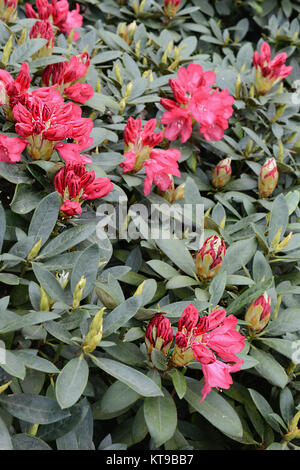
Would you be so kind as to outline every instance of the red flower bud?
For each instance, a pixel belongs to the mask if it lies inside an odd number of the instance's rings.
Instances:
[[[204,243],[202,247],[199,251],[196,257],[196,267],[197,273],[200,279],[210,279],[215,276],[221,267],[226,251],[226,246],[222,239],[216,235],[214,235],[207,238]]]
[[[212,183],[215,188],[221,188],[225,186],[229,181],[231,176],[232,171],[231,166],[231,158],[226,158],[218,163],[218,164],[214,169],[212,173]]]
[[[257,298],[255,302],[249,306],[245,315],[245,320],[250,324],[249,329],[255,332],[261,331],[268,323],[270,318],[271,310],[271,299],[266,292],[258,298]]]
[[[277,169],[276,160],[273,158],[268,159],[265,163],[261,168],[258,180],[258,184],[259,196],[260,198],[264,198],[270,196],[273,192],[276,187],[278,180],[279,174]]]
[[[149,323],[145,335],[145,341],[147,348],[149,357],[151,360],[151,354],[153,349],[157,349],[161,351],[166,356],[173,340],[173,332],[169,318],[165,317],[160,313],[154,315],[154,316]]]

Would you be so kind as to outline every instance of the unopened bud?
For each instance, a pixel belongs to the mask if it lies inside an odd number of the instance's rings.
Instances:
[[[176,14],[180,6],[180,4],[181,0],[164,0],[164,13],[167,18],[172,19]]]
[[[38,254],[41,248],[42,238],[40,238],[40,239],[33,247],[29,253],[27,257],[27,261],[30,261],[35,258]]]
[[[40,288],[40,310],[43,311],[50,311],[51,308],[51,304],[50,299],[48,295],[41,285]]]
[[[276,246],[275,251],[275,252],[279,252],[281,251],[288,245],[293,234],[293,232],[291,232]]]
[[[100,343],[102,338],[103,332],[103,313],[105,309],[105,307],[104,307],[95,315],[92,321],[88,332],[84,339],[82,347],[83,352],[87,354],[93,352]]]
[[[232,171],[231,166],[231,158],[227,158],[223,160],[214,168],[214,169],[212,173],[212,183],[215,188],[221,188],[225,186],[229,181],[230,180]]]
[[[118,64],[115,64],[114,70],[116,78],[119,84],[120,83],[122,86],[123,81],[120,68]]]
[[[1,60],[4,65],[7,65],[9,60],[10,55],[12,50],[13,42],[13,35],[11,35],[8,40],[3,49],[2,59]]]
[[[160,313],[154,315],[154,316],[149,323],[145,333],[145,341],[147,348],[148,354],[151,361],[151,354],[153,349],[160,350],[166,356],[173,340],[173,331],[171,325],[170,320],[164,316]]]
[[[256,333],[262,330],[268,323],[270,318],[271,308],[271,300],[266,292],[258,298],[255,302],[251,304],[247,310],[245,317],[245,321],[249,323],[248,329],[249,329]]]
[[[83,275],[78,282],[74,290],[73,297],[73,309],[75,309],[79,307],[85,287],[86,283],[86,279]]]
[[[125,91],[124,98],[126,101],[128,100],[131,94],[133,86],[133,82],[129,82],[127,86],[126,87]]]
[[[213,278],[218,272],[221,267],[226,251],[226,247],[224,242],[218,235],[214,235],[207,238],[204,243],[202,247],[199,251],[196,257],[196,270],[198,275],[200,279],[204,280]]]
[[[278,172],[276,162],[274,158],[269,158],[271,159],[266,160],[265,164],[261,168],[258,180],[258,184],[259,196],[260,198],[264,198],[270,196],[273,192],[276,187],[278,180],[279,175]]]

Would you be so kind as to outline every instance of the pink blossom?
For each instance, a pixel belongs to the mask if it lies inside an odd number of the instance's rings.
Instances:
[[[169,175],[172,175],[180,177],[181,176],[178,165],[178,161],[181,157],[181,153],[176,149],[163,150],[157,149],[153,149],[150,154],[150,158],[145,162],[146,170],[146,177],[144,183],[144,194],[147,196],[150,192],[153,181],[155,185],[158,186],[161,191],[166,191],[172,184],[172,180]]]
[[[81,204],[79,202],[75,201],[65,200],[60,209],[65,215],[69,216],[80,215],[82,212]]]
[[[69,98],[76,102],[83,104],[94,96],[94,91],[91,85],[86,83],[85,84],[79,83],[78,82],[71,85],[71,86],[64,89],[64,94]]]
[[[192,119],[188,110],[184,108],[174,107],[172,111],[164,113],[161,119],[162,124],[166,125],[164,135],[168,140],[173,141],[181,137],[181,142],[184,143],[190,138],[192,131]]]
[[[38,14],[36,13],[31,5],[26,3],[25,6],[25,13],[27,17],[34,18],[38,18],[42,20],[48,20],[52,22],[60,31],[69,35],[74,28],[81,28],[83,21],[83,16],[79,13],[80,9],[79,4],[76,4],[76,10],[69,10],[69,4],[67,0],[51,0],[51,4],[46,0],[36,0],[36,6]],[[74,31],[73,40],[77,41],[80,37],[78,32]]]
[[[4,135],[0,134],[0,162],[14,163],[20,161],[21,157],[21,154],[25,148],[28,142],[26,140],[19,138],[11,138]]]
[[[196,359],[201,363],[205,381],[202,391],[203,397],[202,402],[213,387],[223,388],[228,389],[232,383],[231,372],[239,371],[243,361],[238,358],[237,354],[244,348],[245,342],[245,338],[236,330],[237,320],[233,315],[226,316],[226,311],[220,308],[216,309],[207,316],[204,316],[199,319],[198,313],[193,305],[189,304],[184,310],[178,324],[178,329],[175,339],[175,346],[171,361],[177,367],[184,366]]]

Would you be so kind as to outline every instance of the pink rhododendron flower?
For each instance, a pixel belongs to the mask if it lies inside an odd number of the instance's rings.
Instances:
[[[61,205],[60,210],[62,212],[66,215],[69,216],[80,215],[82,212],[82,208],[80,203],[76,201],[65,200],[63,204]]]
[[[224,134],[224,130],[228,128],[228,120],[231,116],[233,112],[232,106],[234,99],[229,95],[228,90],[212,90],[211,85],[215,82],[216,77],[214,72],[203,72],[202,66],[195,64],[190,64],[187,68],[183,67],[179,68],[176,78],[169,80],[175,101],[167,99],[161,99],[161,104],[169,111],[163,114],[161,121],[165,126],[164,136],[172,141],[180,137],[182,143],[186,142],[190,137],[192,133],[192,127],[196,121],[200,123],[200,131],[206,140],[220,140]]]
[[[226,316],[226,311],[220,308],[216,309],[207,316],[199,318],[198,312],[191,303],[184,311],[178,323],[178,329],[175,339],[175,346],[171,361],[174,366],[179,367],[184,366],[196,359],[201,363],[205,381],[202,391],[202,402],[213,387],[228,389],[232,383],[231,373],[239,370],[243,361],[238,358],[237,354],[244,348],[245,342],[245,338],[236,330],[237,322],[236,317],[232,315]]]
[[[94,96],[94,91],[91,85],[86,83],[82,83],[76,82],[78,83],[75,83],[69,87],[65,88],[64,92],[65,96],[66,96],[76,102],[83,104]]]
[[[26,137],[29,143],[28,150],[31,157],[36,160],[42,159],[49,160],[57,143],[65,139],[70,138],[78,141],[89,136],[93,127],[93,121],[89,118],[81,118],[82,111],[80,107],[70,102],[62,104],[55,102],[45,102],[40,99],[35,97],[32,102],[28,103],[26,107],[19,103],[13,108],[13,114],[16,121],[15,130],[22,137]]]
[[[0,133],[0,162],[14,163],[20,161],[21,157],[21,154],[25,148],[28,142],[23,139],[19,138],[14,138],[8,137]]]
[[[260,49],[260,54],[256,50],[253,56],[253,64],[256,70],[256,89],[259,94],[263,95],[269,92],[273,86],[288,76],[292,72],[293,66],[284,66],[288,55],[284,52],[277,55],[271,60],[271,50],[269,45],[267,42],[263,42]]]
[[[10,121],[14,121],[14,118],[12,114],[12,110],[15,105],[20,102],[24,104],[26,100],[27,96],[27,92],[30,86],[31,80],[28,63],[24,62],[21,67],[18,75],[15,81],[10,73],[0,68],[0,105],[2,106],[6,119]]]
[[[87,52],[72,57],[69,61],[52,64],[46,67],[42,75],[42,83],[47,86],[51,84],[60,90],[61,94],[79,103],[83,104],[93,96],[94,91],[91,85],[81,82],[88,72],[90,64],[90,58]]]
[[[40,21],[38,20],[33,26],[30,31],[30,38],[42,38],[47,39],[48,42],[38,51],[34,54],[34,58],[41,58],[51,56],[53,51],[54,45],[54,34],[53,29],[51,24],[48,20],[44,20]]]
[[[149,120],[142,130],[142,124],[139,118],[135,120],[130,117],[124,130],[125,152],[125,161],[119,165],[123,168],[123,172],[127,173],[132,171],[137,172],[144,168],[146,169],[146,177],[144,183],[144,194],[147,195],[150,193],[153,182],[160,190],[165,191],[172,186],[173,181],[170,175],[181,176],[177,162],[181,156],[180,152],[176,149],[162,150],[153,148],[163,140],[163,132],[154,133],[156,126],[156,119]]]
[[[165,355],[167,354],[170,348],[171,344],[173,340],[173,331],[171,325],[170,320],[161,313],[157,313],[150,321],[146,330],[145,335],[145,341],[150,361],[151,359],[151,354],[154,348],[160,351]]]
[[[163,150],[159,149],[155,149],[151,151],[149,159],[145,161],[146,171],[146,177],[144,183],[144,193],[146,196],[150,193],[153,182],[161,191],[166,191],[172,184],[172,180],[169,175],[179,176],[180,178],[181,174],[178,167],[178,161],[181,157],[180,151],[176,149]]]
[[[76,164],[77,163],[83,164],[92,163],[91,159],[85,155],[81,154],[80,152],[91,146],[93,142],[93,139],[88,137],[84,137],[76,143],[65,143],[61,142],[56,145],[55,148],[59,154],[62,159],[67,163],[71,163]]]
[[[76,4],[76,10],[69,10],[69,4],[67,0],[51,0],[51,4],[46,0],[36,0],[37,14],[31,5],[27,3],[25,5],[25,13],[27,17],[34,18],[38,18],[42,20],[49,20],[62,32],[69,35],[74,28],[81,28],[83,21],[83,16],[79,13],[80,9],[79,4]],[[80,37],[78,32],[74,30],[73,40],[77,41]]]
[[[54,181],[54,185],[56,190],[67,204],[66,208],[68,209],[70,201],[73,202],[77,202],[77,205],[73,204],[70,208],[78,208],[78,202],[86,200],[90,200],[103,197],[107,195],[113,189],[113,185],[109,178],[102,177],[95,179],[95,172],[85,170],[84,165],[80,164],[67,163],[56,175]],[[67,215],[73,215],[67,213],[61,206],[61,210]]]

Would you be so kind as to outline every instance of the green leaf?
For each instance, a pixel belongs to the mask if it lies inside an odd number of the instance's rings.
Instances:
[[[179,370],[177,369],[173,369],[170,374],[171,374],[172,381],[177,394],[181,400],[184,396],[186,392],[187,388],[187,386],[184,374]]]
[[[58,404],[55,400],[42,396],[18,393],[20,394],[4,396],[0,394],[0,402],[4,409],[10,413],[13,416],[27,422],[34,424],[47,424],[56,422],[69,416],[69,412],[61,410]]]
[[[30,212],[37,207],[43,196],[40,192],[34,190],[31,185],[25,183],[21,183],[17,185],[15,193],[13,199],[11,203],[11,210],[18,214],[26,214]]]
[[[70,360],[62,370],[57,378],[55,390],[57,400],[62,409],[68,408],[74,405],[78,401],[82,394],[87,384],[89,373],[89,368],[82,354],[80,357],[74,358]]]
[[[116,331],[122,326],[126,324],[137,312],[143,303],[143,297],[138,295],[126,300],[118,306],[104,318],[103,327],[103,337],[107,337]]]
[[[1,362],[1,366],[6,372],[15,377],[17,377],[22,380],[24,379],[26,372],[25,367],[23,362],[14,351],[6,350],[5,353],[5,362],[3,365]]]
[[[200,284],[199,283],[199,281],[194,278],[187,276],[180,275],[176,275],[176,276],[169,280],[166,285],[166,289],[175,289],[180,288],[187,287]]]
[[[46,44],[47,44],[47,40],[43,38],[36,38],[32,39],[28,39],[22,44],[14,50],[10,57],[10,64],[22,63],[28,60],[29,59],[39,50]]]
[[[92,224],[81,225],[64,231],[54,239],[49,242],[43,249],[38,258],[47,258],[54,256],[63,252],[75,246],[79,243],[87,239],[95,230],[95,223],[90,223]]]
[[[273,415],[273,411],[267,400],[258,392],[257,391],[252,389],[248,389],[252,399],[257,409],[270,426],[276,430],[274,431],[280,432],[280,429],[278,423],[271,418],[270,415]]]
[[[249,239],[240,240],[231,244],[228,248],[226,252],[224,260],[221,268],[221,272],[225,271],[229,274],[233,274],[239,270],[249,262],[253,257],[256,251],[257,247],[257,243],[255,238],[247,238]]]
[[[270,383],[281,388],[284,388],[288,382],[288,377],[283,367],[274,359],[272,355],[264,351],[257,349],[252,348],[250,355],[260,363],[255,366],[255,368],[260,375],[261,375]]]
[[[41,371],[47,373],[56,374],[60,372],[58,368],[51,362],[50,361],[40,357],[33,354],[20,351],[16,351],[16,356],[21,358],[26,367],[39,371]]]
[[[7,180],[8,181],[15,184],[25,183],[27,184],[31,184],[33,180],[29,177],[27,172],[26,171],[26,166],[22,164],[13,164],[2,162],[0,162],[0,176]]]
[[[156,447],[159,447],[172,437],[177,427],[177,411],[175,403],[173,399],[166,389],[163,389],[164,395],[161,397],[146,398],[144,402],[144,415],[147,427]]]
[[[92,290],[94,286],[94,282],[96,281],[97,274],[100,262],[100,250],[98,244],[93,244],[87,248],[80,254],[76,260],[74,267],[72,271],[71,280],[71,289],[73,293],[77,284],[82,276],[84,276],[86,280],[86,285],[83,294],[82,299],[84,299]]]
[[[292,360],[295,353],[295,346],[297,346],[297,342],[283,339],[275,338],[260,338],[261,341],[268,346],[276,351]]]
[[[259,283],[252,286],[245,291],[238,297],[232,302],[229,305],[226,310],[228,314],[233,313],[237,313],[243,309],[246,305],[250,304],[254,301],[267,290],[270,288],[273,282],[273,277],[272,279],[267,280],[262,283]]]
[[[268,336],[279,336],[285,333],[294,332],[300,330],[300,321],[299,308],[288,308],[280,311],[277,318],[269,322],[268,326],[265,328],[264,333]]]
[[[238,415],[228,402],[219,394],[212,390],[207,396],[204,401],[200,403],[202,397],[201,390],[203,385],[203,381],[199,382],[191,378],[186,377],[187,385],[187,390],[184,397],[187,402],[214,426],[221,431],[232,436],[242,437],[243,433],[242,425]]]
[[[289,212],[287,202],[285,197],[281,194],[277,196],[272,206],[271,215],[269,225],[269,230],[268,237],[269,245],[271,245],[274,238],[280,228],[281,228],[281,232],[280,241],[283,237],[288,223],[289,217]]]
[[[60,203],[60,198],[58,192],[53,192],[47,196],[40,202],[35,211],[31,220],[28,232],[29,236],[33,235],[36,243],[42,238],[42,247],[47,240],[49,238],[56,223],[59,211]]]
[[[36,450],[39,451],[44,450],[48,450],[46,451],[52,450],[50,446],[40,439],[34,436],[33,436],[26,434],[15,434],[12,438],[13,445],[13,449],[16,450],[28,450],[32,451]]]
[[[39,283],[45,290],[50,297],[56,301],[60,301],[67,305],[68,299],[66,293],[61,286],[59,282],[54,275],[47,270],[40,264],[36,263],[32,263],[33,271]]]
[[[178,271],[168,264],[162,261],[158,260],[149,260],[151,261],[147,261],[147,264],[156,272],[163,278],[168,280],[178,275]]]
[[[222,297],[226,286],[227,278],[227,272],[225,271],[221,271],[213,278],[209,286],[210,299],[210,303],[212,306],[216,306]]]
[[[160,250],[162,250],[174,264],[184,271],[188,275],[194,277],[194,273],[196,272],[195,264],[191,255],[188,250],[184,245],[183,241],[175,239],[171,239],[167,240],[162,239],[160,240],[156,240],[156,243]]]
[[[246,127],[242,127],[242,128],[250,137],[257,145],[263,149],[268,156],[272,156],[270,152],[270,151],[265,143],[255,132],[250,129]]]
[[[103,413],[115,413],[120,411],[126,408],[136,402],[141,396],[121,381],[116,381],[110,386],[104,394],[101,400],[100,406]]]
[[[286,424],[289,425],[293,418],[295,413],[294,409],[295,407],[294,399],[292,393],[288,387],[285,387],[280,393],[280,408],[281,414]]]
[[[0,416],[0,450],[13,450],[13,448],[10,435],[6,426],[4,422]]]
[[[124,383],[140,395],[148,397],[158,396],[162,396],[162,393],[160,389],[152,380],[142,373],[137,370],[116,361],[104,358],[100,358],[93,356],[91,356],[92,359],[96,366],[97,366],[106,372]]]
[[[4,334],[9,332],[18,330],[25,327],[34,325],[59,318],[58,314],[54,312],[49,312],[44,311],[40,312],[31,312],[27,314],[22,316],[17,316],[20,317],[12,321],[7,323],[4,327],[0,329],[0,334]]]

